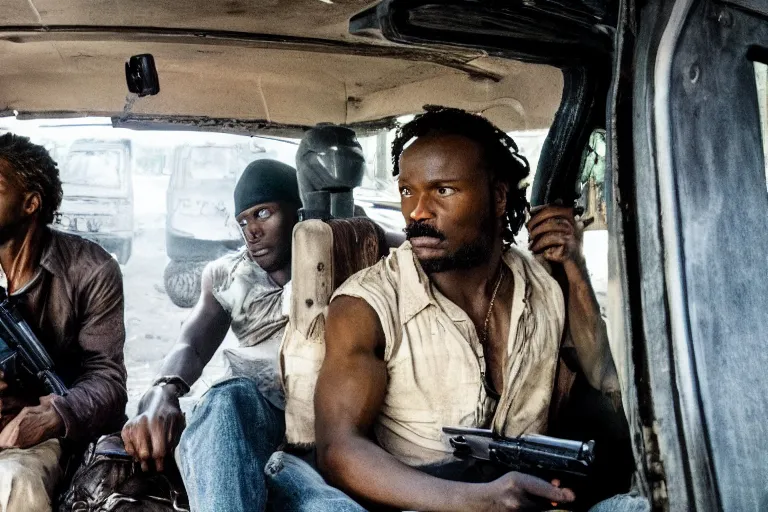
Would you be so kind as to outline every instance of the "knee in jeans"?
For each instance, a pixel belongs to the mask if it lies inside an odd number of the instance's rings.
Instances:
[[[238,406],[247,403],[252,406],[253,404],[260,403],[261,394],[255,381],[244,377],[235,377],[213,385],[205,394],[201,401],[218,407],[223,406]]]
[[[264,469],[265,475],[269,477],[274,477],[278,475],[282,470],[284,466],[283,451],[277,451],[272,454],[269,459]]]

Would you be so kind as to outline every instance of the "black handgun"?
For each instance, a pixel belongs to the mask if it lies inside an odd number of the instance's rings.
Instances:
[[[22,317],[4,288],[0,287],[0,369],[4,374],[3,380],[10,385],[34,386],[49,394],[64,395],[69,391],[53,369],[54,365],[48,353]]]
[[[495,435],[489,430],[485,429],[454,427],[443,427],[443,432],[449,435],[449,440],[458,458],[471,458],[494,463],[505,467],[512,471],[530,474],[546,479],[575,477],[586,477],[594,460],[594,441],[585,442],[575,441],[534,434],[528,434],[515,438],[505,438]]]

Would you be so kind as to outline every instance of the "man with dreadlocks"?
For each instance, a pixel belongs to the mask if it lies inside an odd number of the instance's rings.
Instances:
[[[363,502],[409,510],[516,510],[553,502],[573,502],[574,492],[529,475],[514,472],[492,477],[471,473],[453,457],[453,450],[441,430],[444,426],[485,427],[507,436],[547,432],[563,338],[574,344],[579,368],[592,387],[609,395],[618,391],[618,379],[581,251],[581,230],[572,208],[549,206],[535,209],[528,224],[531,255],[516,246],[513,238],[524,224],[528,205],[522,184],[530,169],[511,138],[483,118],[457,109],[433,108],[402,127],[393,145],[394,174],[398,177],[407,241],[377,264],[354,275],[336,291],[329,308],[326,326],[326,355],[318,379],[315,399],[318,463],[326,478]],[[561,287],[544,266],[559,266],[566,276]]]
[[[0,258],[3,286],[50,355],[57,373],[69,390],[66,395],[31,396],[0,377],[0,512],[34,512],[51,510],[51,496],[62,474],[60,462],[68,452],[81,453],[85,443],[120,428],[125,418],[124,413],[127,396],[123,350],[125,338],[122,275],[118,263],[99,246],[78,236],[63,233],[49,228],[62,199],[62,187],[57,166],[43,147],[31,143],[28,138],[8,133],[0,137]]]

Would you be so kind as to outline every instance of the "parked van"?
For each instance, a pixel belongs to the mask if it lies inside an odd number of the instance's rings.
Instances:
[[[120,264],[127,264],[132,252],[134,207],[131,173],[131,143],[128,139],[115,140],[79,139],[66,148],[64,156],[58,161],[64,194],[58,217],[53,224],[55,228],[80,235],[97,243],[116,256]]]

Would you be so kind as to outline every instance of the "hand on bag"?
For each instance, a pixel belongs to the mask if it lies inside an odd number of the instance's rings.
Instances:
[[[157,386],[150,389],[142,399],[142,403],[148,404],[141,413],[127,422],[122,431],[122,437],[127,453],[140,463],[143,471],[148,471],[150,467],[149,462],[153,460],[156,471],[163,471],[165,458],[172,453],[178,442],[185,425],[185,419],[180,407],[178,399],[169,386]]]

